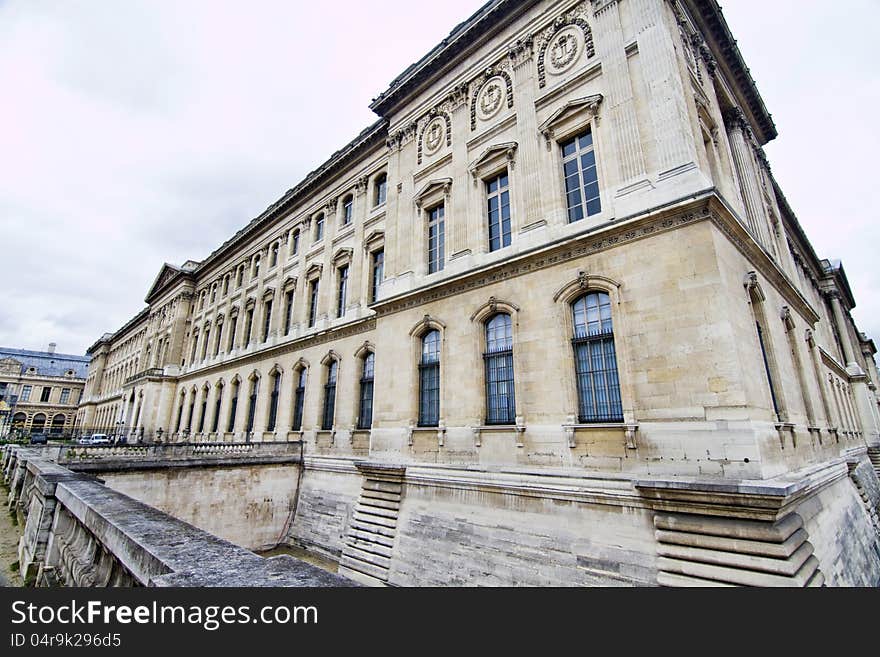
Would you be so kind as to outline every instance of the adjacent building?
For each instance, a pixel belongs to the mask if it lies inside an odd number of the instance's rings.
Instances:
[[[56,353],[56,343],[50,343],[46,352],[0,347],[0,437],[28,435],[32,433],[45,433],[53,437],[69,436],[76,428],[76,419],[78,406],[81,400],[89,360],[87,356]]]
[[[390,84],[371,104],[379,119],[202,261],[162,267],[138,316],[93,344],[80,421],[89,427],[122,427],[133,438],[192,442],[303,441],[305,461],[289,540],[340,559],[343,572],[367,582],[398,584],[863,584],[880,582],[880,542],[875,525],[880,436],[875,346],[852,321],[855,302],[842,264],[818,256],[775,180],[762,147],[778,132],[715,0],[492,0]]]

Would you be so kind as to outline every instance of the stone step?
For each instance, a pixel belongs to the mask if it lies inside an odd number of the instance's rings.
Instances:
[[[693,587],[735,587],[736,585],[673,573],[670,573],[662,571],[658,573],[657,581],[660,586],[667,587],[684,587],[688,588]]]
[[[658,555],[690,562],[697,562],[766,573],[789,577],[794,576],[813,553],[813,546],[808,542],[804,542],[789,558],[772,558],[729,552],[676,545],[662,544],[658,546]]]
[[[690,561],[660,556],[658,560],[658,569],[670,573],[721,582],[749,586],[772,587],[804,587],[813,576],[819,565],[815,556],[810,556],[793,576],[776,575],[768,573]]]
[[[655,536],[660,544],[673,544],[692,547],[768,557],[775,558],[787,558],[792,554],[807,540],[808,536],[805,530],[799,529],[783,543],[771,543],[741,539],[729,538],[685,532],[660,530],[655,530]]]
[[[387,582],[388,575],[388,571],[387,567],[380,567],[353,557],[344,553],[340,561],[339,573],[343,574],[346,569],[367,575],[383,582]]]
[[[377,567],[383,568],[387,571],[390,566],[391,559],[387,557],[355,547],[348,545],[343,551],[343,559],[349,558],[370,564]]]
[[[366,489],[362,489],[361,495],[361,499],[369,498],[370,499],[381,499],[394,502],[399,502],[401,498],[401,493],[391,493]]]
[[[365,540],[354,537],[350,537],[347,542],[347,546],[373,554],[388,558],[389,561],[392,556],[392,548],[370,540]]]
[[[679,514],[658,513],[654,518],[655,529],[722,537],[776,543],[784,543],[790,536],[803,527],[803,519],[798,515],[793,513],[773,524],[752,520],[717,518]]]
[[[361,513],[388,518],[396,520],[398,514],[397,510],[380,508],[380,507],[369,505],[358,504],[356,507],[356,511]]]
[[[368,541],[390,548],[392,548],[394,544],[394,537],[385,535],[372,531],[363,531],[357,528],[351,527],[348,532],[348,536],[363,541]]]
[[[358,520],[356,518],[351,521],[350,528],[364,532],[384,536],[393,540],[396,534],[395,529],[386,526],[363,522]]]
[[[400,495],[402,488],[402,484],[382,481],[370,480],[363,481],[362,490],[369,490],[390,493]]]
[[[367,499],[361,498],[358,503],[358,507],[366,507],[386,509],[390,511],[394,511],[396,513],[399,509],[400,505],[399,501],[392,501],[368,498]]]
[[[339,575],[346,577],[355,582],[362,585],[372,587],[383,587],[387,586],[386,582],[378,578],[356,570],[340,565],[338,571]]]
[[[359,509],[355,510],[354,518],[360,522],[368,524],[372,524],[387,527],[392,529],[396,528],[396,520],[390,518],[364,513]]]

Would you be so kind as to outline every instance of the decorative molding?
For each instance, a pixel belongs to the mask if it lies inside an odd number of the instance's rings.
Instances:
[[[584,52],[588,60],[596,55],[591,29],[586,20],[587,8],[586,2],[582,2],[563,16],[557,17],[551,25],[544,29],[538,38],[538,60],[537,64],[539,88],[544,88],[546,84],[546,72],[545,61],[548,48],[558,33],[570,26],[576,26],[580,28],[583,34],[584,42]],[[571,57],[577,57],[581,53],[575,52]]]
[[[505,100],[508,110],[514,107],[513,86],[511,77],[507,70],[506,62],[502,62],[488,68],[478,77],[470,82],[474,92],[471,96],[470,110],[471,132],[475,131],[477,126],[478,112],[478,102],[483,113],[487,120],[496,114]],[[499,95],[494,95],[489,99],[485,98],[491,89],[490,84],[496,78],[502,78],[506,99],[500,96],[501,89],[498,90]],[[487,99],[493,106],[497,103],[497,107],[486,107]]]
[[[506,142],[488,147],[479,157],[470,164],[469,169],[475,185],[478,185],[482,172],[493,165],[498,164],[502,161],[506,162],[509,168],[513,169],[515,165],[515,161],[518,144],[515,142]]]
[[[511,302],[501,300],[491,296],[486,303],[482,304],[470,317],[470,321],[479,323],[501,311],[510,315],[514,315],[521,310],[519,306]]]
[[[572,100],[556,111],[537,128],[545,140],[548,151],[551,150],[552,144],[557,134],[557,127],[572,116],[579,114],[587,115],[589,121],[599,121],[599,110],[604,97],[600,93],[589,96]]]

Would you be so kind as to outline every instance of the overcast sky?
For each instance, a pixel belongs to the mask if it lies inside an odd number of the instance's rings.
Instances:
[[[481,0],[444,0],[429,7],[407,0],[369,2],[260,1],[0,0],[0,259],[4,292],[0,301],[0,345],[36,349],[57,341],[59,352],[82,353],[104,332],[114,331],[143,307],[143,298],[163,263],[202,259],[376,118],[366,106],[389,82],[483,4]],[[766,148],[775,175],[821,257],[842,258],[859,306],[854,314],[860,327],[880,341],[880,186],[876,181],[880,79],[874,51],[880,4],[877,0],[727,0],[724,12],[781,135]]]

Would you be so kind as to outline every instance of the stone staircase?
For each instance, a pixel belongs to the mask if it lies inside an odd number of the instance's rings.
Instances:
[[[880,476],[880,447],[868,447],[868,455],[871,463],[879,478]]]
[[[339,574],[366,585],[387,586],[397,528],[398,515],[402,498],[405,467],[377,464],[357,464],[364,477],[361,492],[353,514],[340,561]]]

